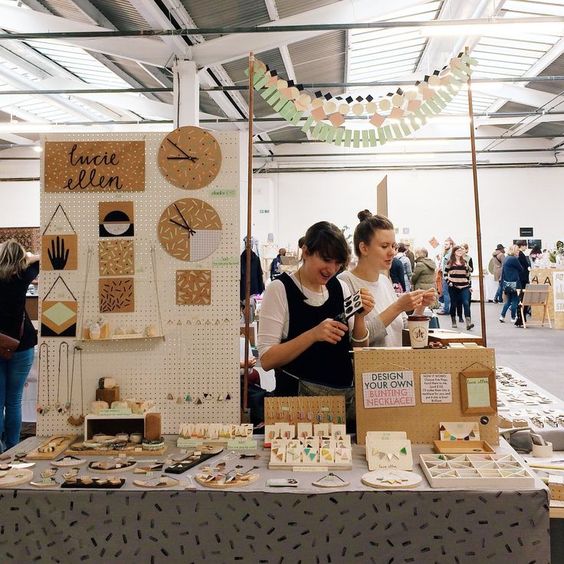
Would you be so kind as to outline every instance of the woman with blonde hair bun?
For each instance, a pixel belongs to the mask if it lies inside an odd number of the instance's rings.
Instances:
[[[358,213],[359,223],[355,230],[353,240],[355,253],[358,258],[358,264],[353,270],[340,273],[339,278],[347,284],[353,293],[360,288],[367,288],[374,298],[375,305],[371,313],[366,316],[365,321],[370,335],[369,346],[402,346],[402,331],[407,318],[406,312],[414,310],[415,315],[422,315],[426,306],[435,302],[435,292],[433,288],[426,290],[418,290],[397,295],[390,280],[383,272],[389,271],[395,252],[395,232],[392,222],[384,216],[374,215],[368,209]]]

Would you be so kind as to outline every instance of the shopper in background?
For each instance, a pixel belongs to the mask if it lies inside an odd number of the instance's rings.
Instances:
[[[529,254],[529,257],[531,268],[534,267],[536,262],[543,258],[543,252],[540,246],[541,245],[534,245]]]
[[[318,222],[307,230],[303,247],[302,264],[298,270],[290,275],[283,273],[266,288],[262,304],[259,329],[259,355],[262,368],[266,370],[276,369],[276,396],[315,395],[344,395],[347,406],[347,420],[354,420],[354,396],[351,342],[358,346],[367,346],[369,337],[364,318],[373,310],[374,302],[371,293],[364,289],[360,290],[363,310],[350,318],[347,325],[336,318],[344,319],[344,298],[351,296],[348,287],[335,276],[343,266],[347,265],[350,255],[350,250],[341,230],[329,222]]]
[[[412,273],[415,267],[415,256],[413,252],[411,251],[410,246],[410,242],[406,241],[403,243],[406,249],[405,252],[405,256],[409,259],[411,267]]]
[[[398,257],[394,256],[389,270],[389,274],[395,293],[399,295],[406,291],[404,269],[402,262],[400,261]],[[394,255],[398,254],[397,253],[397,245],[394,243],[393,249]]]
[[[424,290],[435,289],[436,273],[436,267],[434,261],[428,257],[428,251],[424,248],[417,248],[415,251],[415,268],[413,272],[412,279],[413,289],[416,290],[420,289]],[[430,307],[434,310],[437,306],[436,300]]]
[[[436,313],[443,314],[450,314],[450,299],[449,288],[445,270],[446,265],[451,255],[452,248],[454,245],[452,239],[448,238],[444,241],[442,254],[437,256],[439,269],[442,274],[441,282],[442,284],[442,291],[441,293],[443,304],[442,308]]]
[[[523,269],[520,276],[520,283],[519,300],[522,300],[523,296],[523,291],[529,282],[529,273],[531,265],[530,258],[523,252],[528,249],[526,240],[520,240],[516,243],[519,248],[518,259]],[[523,327],[523,321],[521,318],[521,310],[519,307],[517,314],[516,326]],[[524,313],[525,317],[531,313],[531,309],[529,305],[524,308]]]
[[[251,251],[250,272],[250,295],[260,295],[264,290],[264,282],[262,269],[258,255],[253,251]],[[241,253],[240,260],[240,300],[245,300],[246,293],[247,265],[247,251],[246,249]]]
[[[519,301],[519,292],[521,288],[523,267],[518,258],[519,252],[519,245],[513,245],[509,247],[503,266],[501,277],[501,283],[505,297],[505,302],[500,315],[499,321],[503,324],[508,309],[511,308],[511,322],[517,323],[517,313]]]
[[[453,329],[457,327],[456,316],[457,304],[461,303],[463,307],[467,330],[473,329],[474,325],[471,321],[470,300],[470,270],[465,258],[466,250],[461,246],[455,246],[452,250],[450,258],[445,267],[450,297],[450,312],[452,325]]]
[[[493,271],[494,281],[498,282],[498,288],[494,297],[494,303],[501,303],[503,300],[503,290],[501,282],[501,277],[502,269],[505,259],[505,247],[501,243],[496,246],[496,250],[492,254],[493,267]]]
[[[403,267],[404,283],[405,292],[409,292],[411,289],[411,280],[412,272],[411,263],[409,259],[406,255],[406,248],[405,244],[401,243],[398,246],[396,258],[401,262]]]
[[[464,258],[469,268],[470,274],[474,271],[473,265],[473,259],[469,255],[469,245],[466,243],[462,243],[461,246],[464,250]],[[463,314],[463,306],[460,301],[457,306],[456,314],[460,323],[464,323]],[[470,303],[471,301],[472,289],[471,285],[472,281],[470,276]]]
[[[34,347],[37,343],[37,334],[25,309],[27,287],[39,274],[39,256],[26,252],[20,243],[12,239],[0,244],[0,333],[18,340],[19,344],[10,358],[0,358],[0,424],[1,450],[12,448],[19,442],[22,418],[21,408],[24,385],[33,363],[34,355]]]
[[[383,272],[389,270],[395,254],[395,234],[393,225],[388,218],[372,214],[366,209],[357,214],[360,221],[354,232],[354,251],[358,258],[358,264],[353,270],[340,273],[339,278],[346,283],[353,293],[360,288],[368,288],[374,299],[375,305],[373,311],[366,316],[365,321],[370,334],[369,346],[402,346],[402,332],[407,317],[405,312],[415,310],[415,314],[423,314],[425,307],[434,303],[436,295],[433,287],[426,291],[422,290],[397,295],[390,280]]]
[[[281,257],[286,255],[286,248],[280,248],[277,255],[273,260],[270,267],[270,279],[273,280],[281,274],[280,266],[282,262]]]

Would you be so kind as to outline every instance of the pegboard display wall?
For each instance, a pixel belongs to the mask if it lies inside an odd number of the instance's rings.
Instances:
[[[46,435],[76,431],[67,421],[69,415],[87,415],[100,377],[114,376],[120,386],[121,398],[150,399],[161,414],[163,433],[175,433],[184,422],[237,423],[240,417],[239,364],[239,201],[240,161],[239,134],[226,132],[214,134],[221,147],[222,157],[221,169],[214,181],[202,189],[188,190],[177,188],[163,177],[157,165],[157,152],[165,134],[116,134],[46,135],[43,142],[143,141],[145,145],[145,170],[144,191],[115,191],[95,192],[75,190],[56,193],[44,191],[47,164],[42,158],[41,234],[50,223],[46,234],[74,231],[77,236],[77,270],[47,270],[42,267],[39,290],[40,320],[44,303],[60,300],[72,306],[71,292],[77,301],[76,336],[46,336],[51,329],[44,328],[39,347],[40,365],[38,404],[44,413],[38,414],[37,435]],[[197,262],[181,261],[165,252],[157,236],[158,221],[166,207],[183,198],[196,198],[213,206],[221,220],[221,241],[211,255]],[[133,279],[133,301],[117,312],[101,312],[99,279],[105,278],[99,262],[99,242],[117,240],[133,242],[133,262],[123,260],[123,248],[118,249],[117,262],[110,256],[104,267],[120,280]],[[134,235],[105,239],[100,236],[99,205],[102,201],[133,207]],[[209,270],[208,289],[209,300],[204,306],[194,300],[177,305],[177,271]],[[100,318],[110,323],[112,333],[144,334],[148,327],[154,338],[99,340],[81,340],[86,326]],[[51,219],[60,203],[64,211]],[[70,230],[64,214],[73,226]]]
[[[429,444],[439,439],[439,422],[455,422],[474,421],[479,424],[480,438],[494,445],[499,444],[497,414],[487,414],[487,424],[482,423],[480,415],[466,415],[462,414],[459,373],[467,369],[487,368],[495,371],[495,349],[477,347],[465,349],[446,349],[428,350],[405,348],[377,348],[356,350],[354,354],[357,432],[357,443],[364,444],[367,431],[405,431],[412,443]],[[362,373],[386,371],[413,371],[416,406],[364,408]],[[452,386],[452,403],[421,403],[421,373],[426,374],[450,374]]]

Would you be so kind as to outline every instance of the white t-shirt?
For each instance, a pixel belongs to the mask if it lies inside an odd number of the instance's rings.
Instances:
[[[263,295],[260,313],[258,340],[259,358],[271,347],[280,343],[288,336],[289,326],[289,310],[286,290],[282,281],[275,279],[267,287]],[[311,306],[318,307],[324,304],[328,298],[328,290],[324,287],[321,293],[314,292],[301,285],[295,273],[290,273],[290,277],[295,284],[306,297],[306,303]],[[344,299],[352,294],[344,282],[340,281],[343,291]],[[348,321],[351,332],[354,325],[354,318]]]
[[[354,289],[358,289],[362,287],[367,288],[371,293],[375,301],[374,309],[365,317],[365,322],[370,332],[370,338],[369,342],[370,346],[385,346],[389,347],[402,346],[402,331],[407,320],[407,316],[404,311],[397,317],[386,327],[380,319],[379,314],[397,301],[397,296],[394,290],[391,282],[387,276],[381,274],[376,282],[370,282],[362,279],[356,276],[349,271],[345,271],[339,275],[339,279],[346,282],[349,287]]]

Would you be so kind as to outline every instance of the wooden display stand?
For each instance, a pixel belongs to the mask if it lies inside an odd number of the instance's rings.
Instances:
[[[531,307],[533,313],[535,312],[535,308],[542,308],[542,321],[531,323],[531,321],[528,322],[529,326],[535,325],[540,326],[544,326],[545,320],[548,322],[548,326],[552,329],[552,326],[548,304],[549,298],[549,291],[550,285],[546,284],[527,284],[523,294],[522,300],[519,304],[519,308],[521,312],[521,317],[523,321],[523,327],[527,328],[527,322],[525,321],[524,308],[528,306]]]
[[[548,298],[547,303],[549,316],[552,320],[552,327],[556,329],[564,329],[564,311],[555,311],[554,302],[554,274],[562,275],[564,270],[561,266],[560,268],[536,268],[531,270],[529,276],[531,285],[536,284],[548,284]]]
[[[495,371],[495,357],[493,349],[478,347],[449,349],[431,349],[369,348],[354,350],[356,402],[356,442],[364,445],[367,431],[405,431],[412,443],[430,444],[439,439],[439,427],[441,422],[475,422],[479,423],[480,439],[494,445],[499,445],[497,414],[490,409],[484,409],[484,413],[465,414],[462,407],[461,378],[460,374],[480,370],[484,372]],[[380,384],[378,373],[386,372],[408,376],[403,380],[398,379],[398,383],[390,385],[390,403],[396,402],[400,405],[388,407],[365,407],[365,399],[364,392],[370,389],[363,381],[363,374],[371,374],[365,378],[372,382],[377,394]],[[437,376],[450,375],[450,401],[444,399],[439,403],[422,403],[421,374]],[[402,393],[411,397],[416,405],[409,405],[409,397],[400,397]],[[404,386],[411,376],[413,385]],[[446,392],[443,386],[442,395]]]

